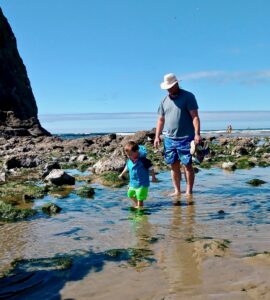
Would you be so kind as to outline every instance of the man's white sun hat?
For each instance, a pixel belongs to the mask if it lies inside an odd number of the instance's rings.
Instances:
[[[175,74],[171,73],[164,75],[164,80],[160,85],[161,89],[169,89],[174,86],[174,85],[178,83],[178,79],[176,78]]]

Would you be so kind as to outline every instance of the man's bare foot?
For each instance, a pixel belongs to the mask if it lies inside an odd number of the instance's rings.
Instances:
[[[176,192],[169,194],[170,197],[177,197],[181,196],[181,192],[180,191],[178,192],[174,191]]]

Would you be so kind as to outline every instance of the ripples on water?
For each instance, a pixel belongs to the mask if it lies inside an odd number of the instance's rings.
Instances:
[[[27,299],[36,299],[38,291],[46,290],[52,299],[58,299],[60,290],[67,281],[80,280],[90,272],[100,272],[105,264],[110,260],[103,252],[109,249],[150,248],[149,240],[157,241],[157,245],[164,242],[168,247],[177,241],[183,242],[187,237],[198,237],[209,236],[213,238],[233,240],[232,249],[235,256],[242,256],[253,251],[264,251],[267,244],[269,248],[270,210],[270,176],[269,168],[255,168],[250,170],[238,170],[234,172],[225,172],[219,169],[202,170],[196,175],[195,192],[193,198],[189,200],[183,194],[177,206],[172,206],[172,200],[167,196],[171,191],[170,172],[159,173],[160,183],[152,184],[149,197],[145,204],[147,208],[144,214],[133,212],[128,209],[130,202],[126,197],[126,188],[116,189],[110,189],[95,184],[96,194],[93,199],[84,199],[72,193],[66,198],[58,199],[48,196],[35,202],[35,208],[40,208],[46,201],[51,201],[63,208],[62,212],[56,216],[35,218],[29,221],[0,225],[0,240],[1,244],[0,257],[2,271],[14,258],[44,258],[62,254],[84,253],[76,259],[70,271],[59,271],[41,270],[37,272],[20,270],[21,274],[0,282],[5,288],[0,289],[0,299],[13,296],[8,291],[26,290],[18,296]],[[259,187],[252,187],[245,182],[255,177],[265,180],[266,184]],[[168,261],[173,260],[173,255]]]

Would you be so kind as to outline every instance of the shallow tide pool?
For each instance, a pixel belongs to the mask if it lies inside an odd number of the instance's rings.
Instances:
[[[58,270],[26,264],[22,264],[14,276],[0,281],[0,299],[172,299],[255,299],[259,295],[269,296],[269,265],[269,260],[261,262],[245,260],[248,255],[270,250],[270,168],[254,168],[250,170],[237,170],[233,172],[226,172],[220,169],[203,169],[196,175],[195,190],[192,198],[187,198],[184,194],[178,199],[172,199],[168,196],[171,191],[170,172],[158,173],[159,182],[151,185],[149,198],[145,203],[145,212],[137,212],[129,209],[130,203],[126,196],[126,188],[112,189],[94,184],[96,195],[91,199],[85,199],[73,194],[63,198],[55,198],[48,196],[35,202],[34,207],[39,208],[48,201],[54,202],[63,209],[60,214],[50,217],[39,215],[30,221],[2,224],[0,228],[0,271],[6,270],[14,259],[44,259],[66,254],[72,258],[72,267],[66,270]],[[208,251],[209,244],[199,244],[203,240],[228,240],[224,254]],[[263,179],[267,183],[258,187],[253,187],[245,182],[254,178]],[[183,192],[186,185],[182,180]],[[112,249],[119,251],[111,253]]]

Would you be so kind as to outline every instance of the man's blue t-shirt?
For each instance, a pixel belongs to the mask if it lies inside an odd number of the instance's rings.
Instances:
[[[192,118],[189,111],[198,109],[198,105],[194,95],[186,90],[180,89],[180,93],[178,97],[172,100],[168,95],[164,98],[159,107],[158,112],[159,115],[165,117],[166,136],[173,138],[191,137],[194,136],[194,128]]]

